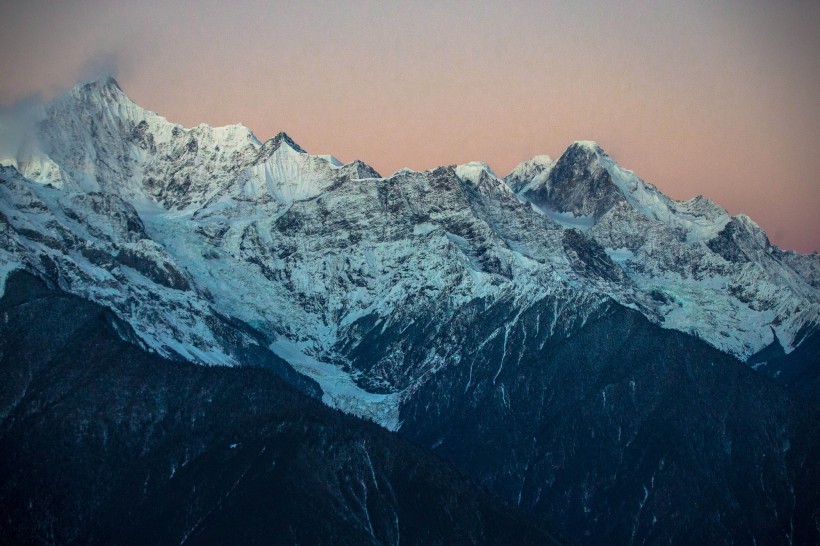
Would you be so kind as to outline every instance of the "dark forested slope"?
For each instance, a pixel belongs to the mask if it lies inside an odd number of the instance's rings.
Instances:
[[[121,340],[117,332],[126,327],[104,308],[76,297],[51,290],[29,274],[18,273],[9,278],[5,295],[0,302],[0,382],[2,386],[0,439],[0,531],[5,543],[124,544],[302,543],[351,544],[554,543],[552,535],[500,504],[438,459],[377,426],[346,416],[297,391],[267,369],[207,367],[164,360]]]

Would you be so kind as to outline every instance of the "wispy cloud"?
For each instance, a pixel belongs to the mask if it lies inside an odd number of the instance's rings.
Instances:
[[[39,94],[32,94],[7,106],[0,106],[0,162],[17,157],[21,147],[36,136],[37,125],[45,117],[44,98]]]
[[[123,55],[117,51],[103,51],[97,53],[90,57],[79,67],[77,81],[81,82],[95,80],[107,76],[118,78],[123,70],[125,63]]]

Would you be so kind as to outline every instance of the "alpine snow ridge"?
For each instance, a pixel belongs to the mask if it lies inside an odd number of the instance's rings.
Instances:
[[[42,107],[35,131],[0,161],[0,282],[18,268],[28,271],[60,289],[106,307],[130,328],[123,338],[165,358],[212,365],[258,364],[270,367],[291,384],[335,407],[432,445],[509,500],[556,518],[571,517],[544,506],[547,493],[526,484],[531,473],[559,484],[568,479],[553,452],[536,449],[538,434],[528,430],[512,438],[516,458],[531,452],[532,460],[502,458],[503,472],[454,449],[441,426],[468,427],[482,421],[482,432],[509,426],[508,418],[544,427],[547,400],[521,385],[547,353],[567,358],[566,345],[610,324],[606,338],[666,331],[673,343],[728,371],[737,358],[776,378],[795,377],[788,355],[816,343],[820,321],[820,256],[783,251],[770,243],[762,229],[745,215],[732,216],[705,197],[677,202],[616,163],[594,142],[574,142],[557,160],[537,155],[501,179],[481,162],[417,172],[405,169],[385,178],[361,160],[343,164],[331,156],[310,155],[283,132],[263,143],[243,126],[184,128],[134,104],[111,78],[84,84]],[[610,501],[601,491],[583,490],[574,482],[552,495],[571,498],[573,524],[621,542],[657,528],[639,517],[634,528],[606,529],[589,513]],[[617,397],[636,405],[659,371],[635,365],[615,387],[587,385],[608,409]],[[754,511],[738,515],[738,521],[760,518],[743,529],[746,537],[768,536],[754,525],[776,527],[786,510],[779,499],[771,521]],[[644,413],[618,416],[639,421],[618,427],[616,458],[639,435]],[[680,539],[680,522],[671,510],[660,519],[661,539]],[[799,369],[812,383],[810,398],[820,392],[817,361]],[[538,399],[544,411],[527,422],[515,408]],[[783,442],[759,448],[761,461],[785,445],[799,426],[783,430]],[[677,361],[673,374],[698,367],[692,360]],[[604,343],[602,353],[620,359],[623,353]],[[663,400],[662,384],[651,386],[652,400]],[[635,468],[643,480],[656,479],[652,469]],[[637,504],[645,494],[638,485],[628,492]],[[780,394],[770,398],[779,411],[788,405]],[[487,411],[495,411],[500,421],[483,423]],[[717,522],[710,540],[727,531]],[[734,371],[715,375],[739,382]]]
[[[428,354],[408,370],[399,331],[368,375],[357,374],[355,364],[367,331],[406,327],[429,311],[452,317],[470,301],[512,299],[523,311],[549,295],[565,300],[583,299],[585,310],[609,299],[636,309],[658,325],[698,336],[715,347],[744,360],[775,342],[789,353],[818,328],[820,257],[782,251],[770,244],[762,230],[747,216],[733,216],[704,197],[678,203],[614,162],[594,142],[576,142],[555,162],[543,155],[521,164],[502,181],[484,164],[476,163],[424,172],[401,171],[386,179],[360,161],[344,165],[329,156],[311,156],[283,132],[263,144],[244,125],[184,128],[134,104],[111,77],[85,84],[44,107],[35,135],[12,156],[4,157],[2,213],[7,227],[1,251],[4,273],[21,266],[57,277],[61,287],[108,306],[133,325],[142,343],[163,355],[212,364],[237,364],[238,350],[213,318],[215,311],[249,324],[302,371],[325,382],[326,397],[339,396],[338,404],[360,414],[369,410],[345,406],[376,403],[382,424],[398,427],[395,415],[386,418],[386,396],[397,398],[441,364],[441,355]],[[238,344],[259,344],[246,338]]]

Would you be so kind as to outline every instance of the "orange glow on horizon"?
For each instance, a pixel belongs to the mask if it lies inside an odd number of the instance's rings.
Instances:
[[[608,2],[448,2],[380,3],[365,0],[284,4],[251,0],[232,2],[106,2],[91,0],[83,2],[0,7],[0,59],[5,77],[0,82],[0,104],[9,105],[33,92],[50,96],[80,80],[111,72],[135,102],[183,125],[244,123],[263,140],[284,130],[310,153],[331,153],[345,162],[360,158],[385,175],[406,166],[418,170],[477,160],[486,162],[501,176],[533,155],[550,154],[555,160],[574,140],[595,140],[617,161],[677,200],[703,194],[734,213],[745,213],[761,225],[775,244],[805,252],[820,250],[820,156],[815,149],[820,139],[820,3],[795,4],[627,1],[616,6]]]

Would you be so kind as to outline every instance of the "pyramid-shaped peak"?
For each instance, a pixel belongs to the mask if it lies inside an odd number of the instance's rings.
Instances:
[[[132,102],[123,91],[118,82],[112,76],[103,76],[94,80],[77,84],[66,97],[94,102]]]
[[[280,148],[283,143],[287,145],[290,148],[300,153],[308,153],[300,146],[286,133],[282,131],[275,136],[266,143],[265,147],[270,154]]]
[[[574,165],[580,168],[594,169],[601,165],[601,160],[609,159],[608,155],[596,142],[588,140],[580,140],[572,143],[561,155],[556,163],[556,167],[560,169],[569,165]]]
[[[85,93],[94,92],[101,93],[109,92],[123,93],[122,89],[116,79],[108,75],[104,75],[93,80],[77,84],[74,89],[74,93]]]
[[[122,91],[121,87],[115,78],[109,75],[105,75],[98,78],[95,82],[97,85],[108,88],[111,88]]]

